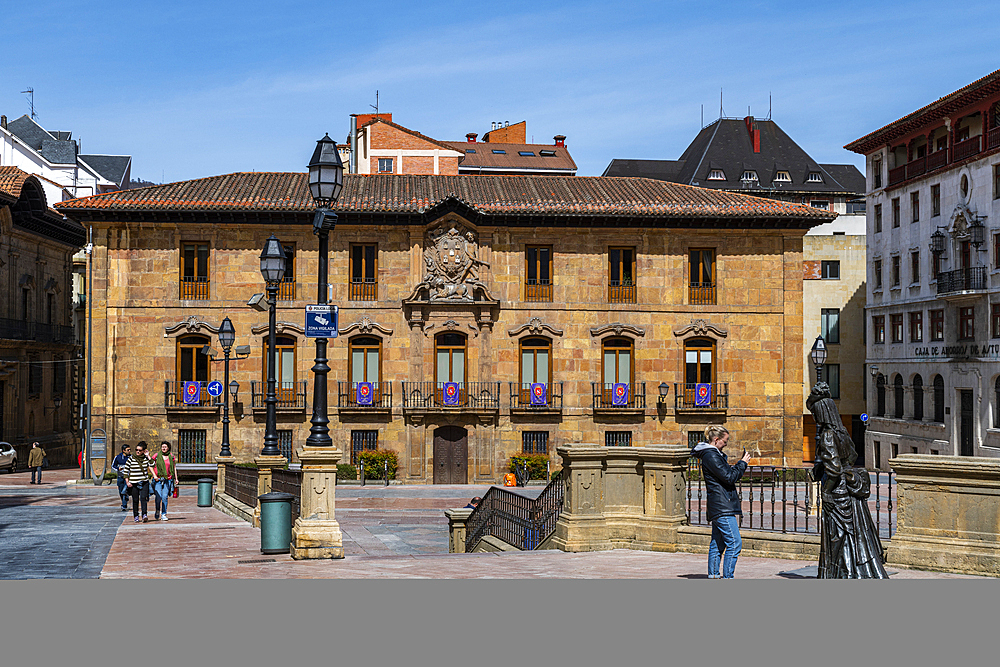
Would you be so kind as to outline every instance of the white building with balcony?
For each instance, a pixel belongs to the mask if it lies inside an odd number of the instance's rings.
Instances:
[[[888,470],[887,459],[901,453],[1000,457],[1000,69],[987,76],[845,146],[867,157],[867,306],[868,424],[865,459],[869,466]]]

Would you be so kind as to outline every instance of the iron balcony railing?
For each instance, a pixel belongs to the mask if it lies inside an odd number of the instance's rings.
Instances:
[[[377,279],[370,279],[352,278],[349,284],[349,300],[356,301],[375,301],[378,297],[378,284]]]
[[[179,298],[183,300],[207,300],[210,298],[209,291],[209,281],[208,277],[200,277],[186,276],[180,278],[180,294]]]
[[[300,514],[301,489],[302,475],[301,470],[295,470],[274,468],[272,471],[272,492],[284,492],[292,495],[291,506],[291,521],[293,524]]]
[[[616,390],[617,384],[592,382],[593,406],[595,410],[628,410],[645,409],[646,405],[645,394],[645,383],[639,383],[625,384],[627,394],[620,397],[616,396]]]
[[[981,136],[978,135],[954,144],[952,151],[953,156],[952,161],[956,162],[975,155],[981,151]]]
[[[716,286],[714,282],[693,282],[689,284],[689,303],[692,305],[709,305],[716,304]]]
[[[711,410],[728,409],[728,383],[705,383],[701,384],[687,383],[674,383],[674,390],[675,410],[699,410],[704,409]],[[708,388],[707,394],[702,388],[704,385]]]
[[[637,297],[636,286],[630,281],[613,281],[609,281],[608,296],[609,303],[637,303]]]
[[[278,296],[277,295],[278,300],[295,300],[296,280],[294,277],[285,277],[279,285]]]
[[[520,410],[561,410],[563,406],[563,382],[545,384],[544,397],[539,397],[532,401],[532,383],[509,383],[511,409]]]
[[[556,475],[535,500],[496,486],[490,488],[467,520],[466,552],[470,552],[483,537],[489,535],[521,550],[534,550],[554,532],[557,519],[562,511],[565,485],[561,477]]]
[[[456,408],[497,411],[499,407],[500,382],[493,382],[456,383],[458,391],[454,401],[449,397],[446,403],[445,388],[446,383],[436,382],[403,382],[403,409],[433,409]]]
[[[258,487],[258,469],[254,467],[245,467],[226,463],[225,494],[254,509],[257,505]]]
[[[818,483],[811,481],[811,469],[769,466],[749,466],[737,485],[743,515],[740,520],[741,528],[772,532],[818,534],[820,526],[820,509],[817,505]],[[881,538],[890,539],[896,530],[896,480],[893,472],[870,471],[871,482],[871,495],[868,500],[868,506]],[[686,471],[687,517],[689,525],[708,525],[707,496],[699,459],[691,457]]]
[[[15,340],[31,340],[48,343],[71,344],[75,343],[75,332],[73,326],[68,326],[49,324],[4,318],[0,318],[0,338]]]
[[[970,267],[937,273],[937,295],[965,291],[986,290],[988,285],[986,267]]]
[[[164,404],[166,408],[178,409],[193,408],[218,407],[221,402],[221,397],[212,397],[207,390],[208,382],[195,382],[198,386],[198,392],[186,402],[186,387],[192,381],[165,381],[165,387]]]
[[[280,409],[306,409],[306,380],[296,382],[275,382],[275,389],[276,396],[278,401],[276,407]],[[267,381],[251,381],[252,409],[266,409],[266,401]]]
[[[553,299],[553,286],[550,279],[526,279],[524,287],[524,301],[529,302],[551,302]]]
[[[358,402],[358,383],[339,381],[338,386],[338,408],[367,410],[376,409],[390,409],[392,405],[392,382],[372,383],[371,403]]]

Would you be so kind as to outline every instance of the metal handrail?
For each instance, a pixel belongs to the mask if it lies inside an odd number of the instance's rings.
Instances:
[[[520,550],[534,550],[554,532],[556,522],[563,508],[565,485],[561,477],[554,477],[537,498],[532,499],[496,486],[490,488],[468,518],[467,523],[466,552],[471,551],[482,538],[488,535],[495,537]]]
[[[620,405],[616,405],[613,396],[615,383],[606,383],[592,382],[593,404],[594,409],[607,410],[618,410],[645,409],[646,405],[645,394],[645,383],[635,383],[627,384],[629,394],[626,401]]]
[[[372,383],[373,396],[371,405],[359,404],[357,400],[357,387],[359,383],[338,381],[338,408],[358,409],[362,410],[369,409],[386,409],[392,407],[392,382],[376,382]]]
[[[276,408],[306,409],[306,380],[296,382],[276,382],[276,396],[278,400]],[[251,381],[251,391],[252,409],[265,409],[266,389],[267,383],[263,381]]]
[[[531,383],[509,383],[510,405],[512,409],[527,410],[561,410],[563,406],[563,382],[546,383],[546,400],[544,404],[531,404]]]
[[[403,409],[446,409],[461,408],[481,410],[499,410],[500,382],[477,382],[457,383],[459,392],[455,405],[445,404],[444,389],[446,383],[438,382],[403,382]]]

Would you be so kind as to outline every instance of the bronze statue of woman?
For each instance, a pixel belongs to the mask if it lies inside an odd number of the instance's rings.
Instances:
[[[813,415],[817,430],[816,465],[813,472],[814,479],[822,482],[821,539],[818,578],[888,579],[883,562],[883,548],[867,504],[870,493],[870,478],[866,469],[853,467],[857,456],[851,437],[844,426],[827,384],[819,381],[812,389],[806,405]]]

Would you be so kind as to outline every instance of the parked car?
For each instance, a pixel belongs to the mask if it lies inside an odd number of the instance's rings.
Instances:
[[[0,469],[6,469],[11,473],[15,472],[17,465],[17,455],[15,450],[11,444],[6,442],[0,442]]]

